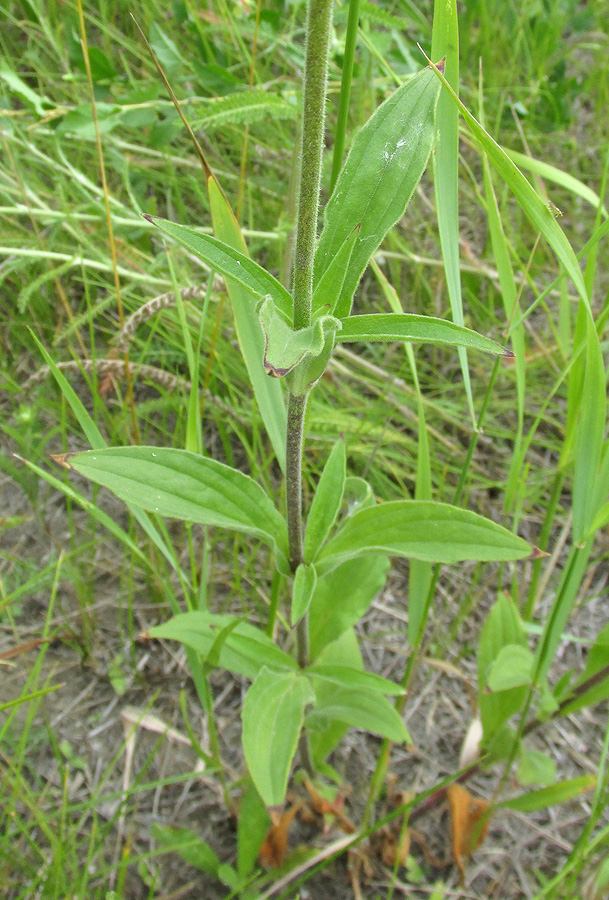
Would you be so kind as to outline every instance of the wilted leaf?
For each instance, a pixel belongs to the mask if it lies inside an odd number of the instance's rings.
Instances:
[[[447,789],[453,832],[453,850],[456,863],[464,880],[465,873],[465,864],[472,854],[482,844],[488,829],[488,818],[489,802],[473,797],[461,784],[453,783]]]
[[[287,849],[289,828],[303,803],[299,802],[292,805],[289,809],[282,813],[277,824],[271,826],[265,839],[260,849],[259,858],[260,863],[267,868],[277,868],[282,865]]]

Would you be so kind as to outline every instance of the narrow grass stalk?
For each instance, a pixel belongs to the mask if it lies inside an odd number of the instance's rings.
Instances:
[[[117,304],[120,325],[122,330],[125,323],[118,269],[118,261],[110,208],[108,186],[106,176],[101,137],[97,113],[92,74],[91,70],[82,2],[82,0],[78,0],[78,14],[83,56],[90,90],[92,114],[96,138],[96,143],[105,208]],[[124,358],[128,397],[132,421],[133,437],[135,444],[139,443],[139,435],[128,352]]]
[[[348,21],[342,71],[341,84],[337,121],[334,138],[335,138],[332,167],[330,182],[330,193],[332,193],[342,165],[346,130],[349,108],[354,59],[357,37],[360,6],[360,0],[350,0]]]

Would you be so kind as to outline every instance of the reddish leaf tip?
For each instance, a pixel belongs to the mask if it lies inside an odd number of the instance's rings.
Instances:
[[[546,552],[535,546],[534,547],[529,559],[535,560],[549,557],[551,555]]]
[[[74,454],[72,453],[68,453],[64,454],[52,454],[51,457],[53,461],[67,469],[71,469],[72,468],[68,461]]]

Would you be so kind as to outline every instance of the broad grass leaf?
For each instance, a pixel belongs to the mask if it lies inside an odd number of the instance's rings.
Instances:
[[[300,564],[297,568],[294,578],[292,593],[291,620],[292,625],[295,625],[302,617],[309,607],[315,588],[317,580],[317,573],[314,565],[310,564]]]
[[[193,229],[158,217],[146,216],[160,231],[194,254],[212,269],[225,277],[229,277],[237,284],[246,289],[255,297],[270,295],[274,304],[287,322],[292,320],[292,298],[288,291],[269,273],[255,262],[245,253],[215,237],[197,231]]]
[[[264,338],[250,291],[228,277],[226,284],[231,303],[238,340],[252,386],[258,408],[281,469],[285,472],[285,450],[287,417],[281,382],[268,377],[263,366]],[[207,179],[207,183],[214,233],[218,239],[244,255],[248,255],[246,245],[238,223],[216,180],[210,175]]]
[[[332,665],[316,664],[308,667],[305,671],[313,680],[318,679],[348,688],[360,688],[370,691],[375,691],[384,695],[393,696],[404,694],[405,690],[399,685],[383,677],[344,665]]]
[[[539,195],[510,158],[467,109],[439,69],[435,67],[437,76],[461,112],[478,146],[487,156],[515,196],[532,225],[542,234],[571,278],[589,313],[590,311],[589,298],[578,261],[571,245],[544,199]]]
[[[411,314],[364,314],[343,319],[342,328],[337,335],[337,341],[342,342],[369,341],[374,342],[390,342],[401,341],[440,344],[465,347],[498,356],[512,356],[500,344],[472,330],[442,319]]]
[[[401,218],[427,163],[434,140],[434,119],[439,87],[433,83],[433,71],[427,68],[411,78],[388,98],[375,112],[354,139],[350,151],[325,210],[324,225],[315,256],[314,287],[316,287],[356,226],[361,225],[355,242],[335,312],[343,319],[350,311],[353,294],[370,258],[389,230]]]
[[[91,480],[108,488],[125,501],[162,516],[240,531],[256,536],[277,549],[278,554],[285,556],[287,552],[287,529],[285,521],[263,489],[247,475],[215,460],[180,449],[137,446],[120,448],[109,448],[70,455],[66,461],[70,467]]]
[[[323,576],[318,578],[316,587],[309,611],[309,627],[311,658],[316,660],[325,647],[335,641],[360,619],[384,585],[390,566],[387,556],[378,554],[348,560]]]
[[[578,545],[590,537],[590,530],[599,507],[606,499],[606,493],[599,494],[599,474],[604,438],[607,407],[605,372],[603,358],[596,329],[589,317],[587,323],[587,342],[586,365],[581,402],[581,407],[574,447],[575,465],[573,483],[573,539]]]
[[[517,644],[508,644],[502,647],[489,672],[486,686],[493,692],[500,692],[531,684],[533,673],[534,657],[528,647],[519,643]]]
[[[458,159],[459,155],[458,112],[447,92],[442,90],[438,101],[436,115],[436,145],[433,162],[434,188],[440,243],[452,316],[455,324],[463,326],[464,322],[459,255]],[[434,0],[431,55],[434,60],[444,59],[444,73],[446,80],[458,94],[459,88],[459,30],[456,0]],[[458,352],[465,390],[472,420],[475,424],[475,418],[466,349],[461,346]]]
[[[596,785],[596,776],[582,776],[577,778],[557,783],[551,786],[532,791],[516,797],[501,801],[496,804],[496,808],[502,808],[524,813],[532,812],[565,802],[578,797],[587,792],[594,789]]]
[[[386,503],[356,512],[324,547],[315,562],[319,576],[343,562],[365,553],[382,553],[447,564],[467,560],[515,560],[531,555],[532,549],[528,543],[501,526],[475,513],[446,504],[429,501],[401,500]]]
[[[285,672],[294,672],[298,668],[293,658],[277,647],[266,634],[248,623],[237,620],[231,616],[214,614],[201,610],[179,614],[161,625],[153,627],[148,633],[151,638],[178,641],[193,649],[206,661],[253,680],[257,677],[263,666]],[[219,647],[216,641],[223,631],[222,640]],[[209,657],[212,653],[217,656],[214,660]]]
[[[478,646],[478,697],[480,716],[483,727],[485,746],[489,743],[511,716],[521,708],[525,700],[528,688],[524,686],[502,691],[494,694],[488,692],[488,679],[493,666],[505,647],[519,645],[523,650],[528,651],[528,644],[518,611],[513,602],[503,593],[492,608],[482,629]]]
[[[336,520],[342,501],[346,476],[346,459],[345,444],[343,440],[339,438],[334,444],[324,467],[312,501],[306,522],[306,527],[304,539],[304,558],[307,563],[313,561],[317,553],[327,538]]]
[[[280,807],[284,802],[290,768],[296,751],[306,705],[315,701],[315,696],[307,679],[295,673],[279,673],[264,667],[246,694],[242,714],[244,755],[253,781],[266,806],[272,808]]]
[[[335,720],[359,729],[367,731],[396,742],[410,742],[409,735],[394,705],[379,693],[357,687],[333,689],[331,696],[318,697],[318,701],[306,718],[307,727],[314,728],[316,724]]]

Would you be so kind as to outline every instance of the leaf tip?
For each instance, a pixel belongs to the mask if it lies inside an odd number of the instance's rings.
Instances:
[[[549,557],[551,555],[546,552],[535,546],[533,546],[533,550],[529,557],[531,560],[535,560]]]
[[[64,454],[52,454],[51,459],[58,464],[69,470],[73,468],[69,463],[69,459],[75,454],[71,453],[66,453]]]

